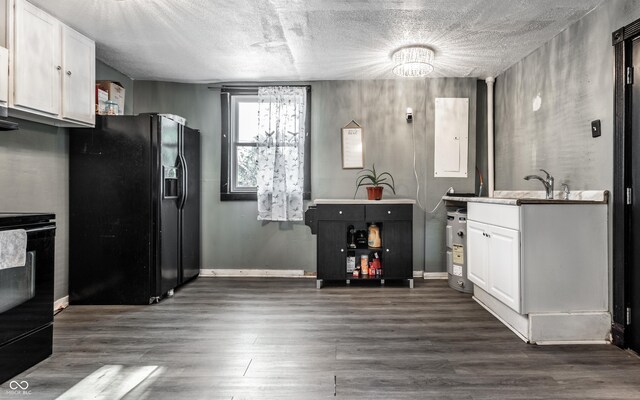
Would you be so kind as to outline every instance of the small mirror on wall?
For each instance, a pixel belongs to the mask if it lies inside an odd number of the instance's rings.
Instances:
[[[360,169],[364,168],[363,130],[363,128],[356,122],[352,120],[352,121],[341,129],[342,151],[342,169]]]

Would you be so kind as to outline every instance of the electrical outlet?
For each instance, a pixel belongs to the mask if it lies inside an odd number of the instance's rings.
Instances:
[[[592,137],[595,138],[601,136],[601,124],[600,120],[595,120],[591,122],[591,129]]]

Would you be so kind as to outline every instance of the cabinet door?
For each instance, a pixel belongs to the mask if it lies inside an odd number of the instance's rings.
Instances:
[[[3,47],[0,47],[0,104],[6,107],[9,100],[9,54],[7,49]]]
[[[56,116],[60,114],[60,106],[61,76],[62,72],[60,46],[61,38],[59,22],[53,17],[24,0],[17,0],[15,7],[16,12],[15,23],[15,46],[13,71],[14,75],[14,106],[37,111]]]
[[[95,45],[93,41],[63,24],[62,29],[63,78],[62,93],[62,118],[90,123],[94,123],[95,119]]]
[[[342,280],[346,279],[347,233],[347,225],[345,222],[331,221],[318,221],[317,250],[317,275],[318,279],[336,280]]]
[[[488,290],[488,278],[487,257],[488,239],[486,236],[486,225],[473,221],[467,221],[467,253],[468,271],[467,269],[468,278],[476,285],[484,290]]]
[[[520,293],[520,264],[519,260],[520,248],[519,231],[488,225],[489,245],[488,249],[489,275],[489,293],[508,306],[519,313],[521,308]]]
[[[412,221],[386,221],[382,226],[383,264],[383,278],[388,279],[411,279],[413,275],[412,230]]]

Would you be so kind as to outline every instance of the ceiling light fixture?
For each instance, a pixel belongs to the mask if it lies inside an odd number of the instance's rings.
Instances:
[[[392,55],[392,59],[395,65],[393,69],[393,73],[401,77],[423,77],[432,72],[434,68],[432,64],[434,57],[434,51],[427,47],[423,46],[410,46],[397,49]]]

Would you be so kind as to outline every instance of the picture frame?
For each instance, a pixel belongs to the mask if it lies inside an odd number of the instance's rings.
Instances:
[[[364,168],[364,148],[363,144],[364,142],[363,138],[364,130],[358,123],[353,120],[341,129],[342,155],[342,169],[360,169]]]

